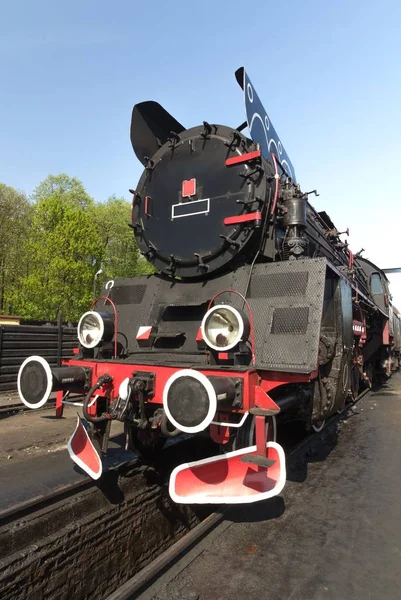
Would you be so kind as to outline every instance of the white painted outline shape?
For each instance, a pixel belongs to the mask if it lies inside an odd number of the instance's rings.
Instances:
[[[52,390],[53,382],[53,377],[49,363],[41,356],[31,356],[24,360],[20,367],[18,374],[17,381],[17,387],[19,396],[21,400],[28,408],[33,409],[37,409],[42,407],[46,403],[50,396]],[[37,403],[31,403],[25,399],[22,393],[21,386],[21,378],[22,372],[24,368],[28,363],[34,361],[39,362],[43,367],[45,371],[47,378],[47,385],[46,390],[41,400]]]
[[[286,480],[286,467],[284,450],[277,442],[267,442],[266,448],[272,447],[276,449],[280,463],[280,473],[278,481],[273,489],[263,493],[246,496],[220,496],[210,497],[200,494],[189,496],[184,498],[176,494],[174,490],[176,478],[179,472],[192,467],[220,461],[232,457],[246,454],[257,451],[257,445],[253,446],[225,454],[212,457],[193,462],[180,465],[173,470],[170,477],[169,488],[169,493],[173,501],[177,503],[200,504],[247,504],[264,500],[277,495],[281,492],[284,487]]]
[[[202,214],[208,214],[210,211],[210,198],[204,198],[206,199],[201,199],[192,201],[190,202],[180,203],[172,205],[171,219],[173,220],[179,218],[187,217],[190,216],[194,216]],[[181,207],[186,205],[191,206],[195,204],[201,202],[206,202],[207,208],[206,210],[201,210],[197,212],[192,213],[188,213],[177,215],[174,214],[174,209],[179,206]]]
[[[163,391],[163,407],[168,418],[175,427],[181,431],[192,434],[201,432],[209,426],[217,410],[217,400],[216,393],[209,379],[203,374],[201,372],[190,369],[183,369],[171,375],[166,384]],[[209,403],[209,407],[208,412],[204,420],[198,425],[190,427],[191,426],[184,426],[175,420],[170,411],[168,405],[168,394],[171,384],[181,377],[192,377],[201,383],[205,388],[208,395]]]
[[[86,431],[85,432],[88,440],[93,450],[99,458],[99,471],[95,472],[82,461],[73,451],[71,446],[71,442],[78,428],[81,424],[81,420],[78,414],[77,417],[77,423],[75,429],[73,433],[70,437],[67,443],[67,449],[69,453],[71,459],[85,472],[93,479],[96,480],[100,478],[102,474],[102,463],[100,457],[99,457],[95,448]],[[85,430],[83,423],[82,426]]]

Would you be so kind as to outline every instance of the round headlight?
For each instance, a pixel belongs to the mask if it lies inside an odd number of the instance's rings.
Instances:
[[[99,313],[95,311],[88,311],[82,315],[78,323],[77,332],[78,338],[82,346],[86,348],[94,348],[102,341],[111,341],[114,334],[114,323],[112,317],[107,313]]]
[[[249,331],[249,322],[246,316],[236,309],[228,305],[218,305],[213,307],[207,312],[202,321],[201,328],[202,336],[207,345],[213,349],[219,351],[225,351],[233,348],[242,340],[248,339]]]

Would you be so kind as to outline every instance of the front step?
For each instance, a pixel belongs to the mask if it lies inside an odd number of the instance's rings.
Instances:
[[[254,407],[249,410],[249,413],[255,416],[263,416],[265,417],[272,416],[276,415],[279,411],[279,410],[264,408],[258,407]]]
[[[225,454],[178,466],[173,471],[170,477],[169,490],[171,498],[177,503],[196,504],[234,504],[251,503],[263,500],[279,494],[285,485],[286,478],[285,455],[282,447],[275,442],[267,442],[266,447],[266,458],[259,453],[256,445]]]
[[[265,467],[267,468],[272,466],[275,464],[275,460],[268,459],[268,458],[262,455],[258,454],[247,454],[245,455],[240,458],[241,462],[246,463],[253,464],[261,467]]]

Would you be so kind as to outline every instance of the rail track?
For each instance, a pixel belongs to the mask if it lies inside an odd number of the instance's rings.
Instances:
[[[0,419],[16,414],[29,413],[33,411],[27,407],[21,402],[14,402],[0,406]],[[55,408],[55,400],[50,400],[46,405],[36,410],[40,411],[47,410],[51,408]]]
[[[46,508],[60,501],[71,497],[90,488],[96,487],[97,483],[88,477],[86,477],[79,481],[72,482],[40,495],[36,496],[18,504],[0,510],[0,527],[14,521],[18,521],[41,509]],[[138,465],[138,458],[121,463],[117,466],[110,468],[108,472],[112,471],[116,471],[120,474],[124,474]]]
[[[22,403],[17,394],[11,393],[13,394],[9,394],[11,401],[4,404],[0,404],[0,419],[10,416],[14,414],[26,414],[34,412]],[[55,396],[49,399],[47,403],[43,406],[35,409],[35,412],[43,411],[55,408],[56,404]],[[84,396],[78,394],[71,397],[70,405],[73,402],[82,402]],[[1,394],[0,399],[1,401]]]
[[[22,519],[44,508],[46,508],[62,500],[67,499],[88,489],[96,487],[102,488],[102,479],[95,481],[83,474],[82,480],[71,482],[40,495],[33,497],[14,505],[0,510],[0,528],[8,523]],[[142,466],[147,467],[137,455],[128,460],[124,460],[119,458],[108,466],[106,457],[106,470],[104,475],[107,479],[109,473],[116,472],[120,475],[128,476],[133,470]],[[185,436],[181,441],[177,438],[168,441],[164,448],[175,446],[178,444],[185,443],[189,436]]]
[[[130,600],[136,598],[135,594],[145,591],[149,584],[171,564],[181,557],[184,553],[194,546],[224,520],[225,515],[230,506],[220,506],[217,510],[196,526],[189,532],[120,587],[115,592],[108,596],[106,600]],[[342,416],[352,411],[353,407],[365,397],[373,391],[368,388],[361,393],[356,399],[349,403],[340,411],[328,419],[323,429],[317,432],[313,432],[301,440],[296,446],[286,453],[287,466],[292,461],[293,461],[302,449],[313,441],[322,436],[333,423],[340,420]]]
[[[137,591],[146,589],[151,581],[189,549],[194,546],[224,520],[228,507],[220,506],[210,515],[156,558],[109,596],[108,600],[121,600],[136,597]],[[0,528],[20,522],[39,511],[56,505],[61,501],[70,499],[95,486],[99,487],[99,484],[85,477],[78,481],[72,482],[63,486],[4,509],[0,511]],[[365,390],[358,398],[339,413],[328,420],[322,432],[312,433],[304,438],[293,447],[289,446],[286,452],[287,462],[293,461],[301,449],[324,434],[330,424],[339,419],[345,413],[351,410],[367,394],[372,390]],[[115,464],[109,469],[121,475],[127,474],[140,467],[141,463],[137,457],[128,461]]]

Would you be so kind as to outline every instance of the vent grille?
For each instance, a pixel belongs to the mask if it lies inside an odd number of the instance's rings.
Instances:
[[[142,284],[137,285],[123,286],[116,286],[111,289],[110,297],[115,303],[119,305],[130,304],[139,304],[142,302],[146,289],[146,285]]]
[[[296,272],[292,273],[281,273],[265,275],[255,275],[251,280],[250,290],[248,296],[255,298],[281,297],[288,296],[296,296],[305,295],[308,283],[309,272]]]
[[[308,325],[309,315],[309,307],[294,307],[290,308],[277,308],[274,310],[271,328],[271,334],[306,334]]]

